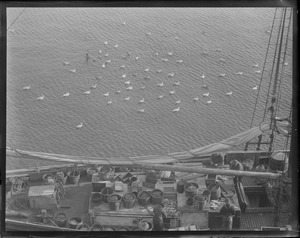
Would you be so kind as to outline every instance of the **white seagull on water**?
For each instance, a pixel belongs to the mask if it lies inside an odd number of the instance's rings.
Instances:
[[[123,100],[127,101],[131,98],[129,97],[127,97]]]
[[[39,97],[38,96],[37,100],[43,100],[44,99],[44,95],[43,95]]]
[[[209,93],[205,93],[202,95],[208,97],[209,95]]]
[[[82,121],[80,124],[75,127],[78,129],[82,128],[83,124]]]
[[[126,77],[126,73],[122,75],[122,78],[125,78]]]
[[[67,97],[71,94],[68,92],[66,93],[62,96]]]
[[[207,104],[211,104],[212,100],[208,100],[210,101],[207,101]]]
[[[23,90],[29,90],[30,89],[30,85],[23,87]]]
[[[124,82],[126,83],[124,84],[129,85],[130,84],[130,80]]]
[[[230,96],[234,93],[231,91],[229,92],[227,92],[226,95]]]
[[[221,76],[219,77],[225,77],[227,75],[224,73],[219,75]]]
[[[109,96],[109,92],[105,93],[102,95],[106,96]]]
[[[85,94],[90,94],[91,91],[89,90],[85,92],[83,93]]]
[[[257,84],[256,86],[251,89],[256,90],[258,89],[258,88]]]
[[[140,103],[144,103],[144,98],[143,98],[138,101]]]
[[[177,86],[181,83],[178,81],[176,82],[174,82],[174,86]]]
[[[175,92],[175,90],[171,91],[169,92],[172,96]]]
[[[196,97],[192,100],[194,101],[198,101],[199,99],[199,97]]]
[[[76,73],[76,69],[70,69],[69,71],[73,73]]]
[[[163,86],[163,82],[160,83],[156,85],[158,85],[158,86],[162,87]]]
[[[178,112],[180,109],[180,107],[176,108],[172,111],[174,112]]]

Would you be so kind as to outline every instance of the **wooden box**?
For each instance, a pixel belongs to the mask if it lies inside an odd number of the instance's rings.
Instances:
[[[53,185],[45,185],[43,186],[34,186],[30,187],[28,194],[29,204],[30,202],[30,208],[35,209],[56,209],[57,207],[56,197],[55,186]]]

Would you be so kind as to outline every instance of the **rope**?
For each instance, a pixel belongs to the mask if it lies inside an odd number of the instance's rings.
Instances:
[[[17,17],[8,28],[7,31],[9,30],[11,26],[15,23],[18,18],[19,18],[26,8],[25,7]]]
[[[277,39],[276,46],[274,54],[272,68],[271,73],[270,80],[268,88],[267,98],[266,100],[264,113],[263,118],[263,122],[267,113],[267,106],[269,99],[270,91],[273,75],[276,59],[277,49],[278,51],[278,45],[280,44],[278,44],[280,36],[280,30],[282,26],[283,12],[282,13],[282,14],[278,30],[278,34]]]
[[[257,95],[256,98],[255,104],[254,107],[254,111],[252,115],[251,123],[250,124],[250,128],[252,128],[254,118],[257,106],[259,96],[260,88],[261,90],[261,85],[263,77],[263,75],[265,68],[267,58],[270,46],[272,31],[273,33],[273,29],[276,16],[277,9],[276,7],[275,12],[272,24],[271,30],[271,34],[270,34],[268,43],[267,50],[265,57],[262,73],[260,80],[260,82]]]

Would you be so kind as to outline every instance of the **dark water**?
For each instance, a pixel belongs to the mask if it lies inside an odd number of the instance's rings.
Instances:
[[[111,9],[91,8],[36,9],[28,7],[8,32],[7,39],[7,146],[27,150],[75,155],[84,155],[112,157],[163,154],[197,148],[222,140],[249,128],[257,91],[251,89],[259,83],[261,74],[256,74],[255,70],[261,70],[266,53],[269,35],[265,32],[271,28],[275,9],[262,8],[154,8],[115,8]],[[291,102],[292,80],[291,42],[286,57],[285,75],[282,84],[280,116],[287,116]],[[261,121],[268,85],[267,81],[262,84],[261,90],[266,95],[260,96],[254,126]],[[8,9],[8,25],[10,25],[22,9]],[[8,161],[7,166],[12,168],[28,165]],[[88,95],[82,94],[94,84],[98,86]],[[87,63],[85,56],[87,51],[92,58]],[[75,129],[80,122],[84,122],[82,129]],[[40,95],[46,95],[43,101],[36,100]],[[111,62],[102,67],[103,63],[110,58]],[[232,96],[225,96],[228,91],[233,91]],[[31,86],[30,90],[22,90],[27,85]],[[69,97],[62,97],[67,92],[71,93]],[[70,61],[70,65],[63,65],[64,61]],[[178,100],[182,101],[179,106],[174,103]],[[156,86],[160,82],[164,83],[163,87]],[[168,94],[172,90],[176,90],[174,95]],[[251,67],[258,62],[259,68]],[[137,102],[144,97],[145,103]],[[178,113],[172,111],[180,106]],[[68,71],[75,68],[76,74]],[[208,89],[202,88],[203,84],[208,85]],[[174,77],[169,77],[168,73],[174,73]],[[158,99],[158,95],[164,95],[163,99]],[[125,97],[130,97],[130,101],[124,101]],[[199,97],[199,101],[193,101],[194,97]],[[179,80],[180,86],[173,86]],[[209,91],[209,97],[202,96]],[[131,55],[124,59],[128,51]],[[121,94],[116,94],[116,90],[121,90]],[[120,68],[125,63],[126,69]],[[134,89],[126,90],[131,85]],[[137,111],[144,108],[144,113]],[[224,72],[226,77],[220,77]],[[110,96],[104,96],[108,91]],[[205,103],[211,99],[211,104]],[[129,79],[130,85],[125,84]],[[236,75],[241,71],[243,75]],[[168,59],[167,63],[161,60]],[[162,72],[156,73],[159,68]],[[126,73],[126,78],[121,77]]]

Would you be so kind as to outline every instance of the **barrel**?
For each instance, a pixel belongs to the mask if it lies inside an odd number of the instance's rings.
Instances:
[[[105,202],[109,202],[108,201],[107,199],[109,195],[113,193],[113,189],[109,187],[104,187],[101,191],[102,196],[102,200]]]
[[[115,211],[119,210],[120,204],[122,200],[122,196],[121,196],[118,194],[112,194],[108,196],[107,201],[108,201],[109,207],[111,211]]]
[[[102,199],[102,194],[98,192],[94,192],[96,193],[92,193],[91,198],[92,202],[95,203],[100,203]]]
[[[90,167],[92,168],[88,168],[87,171],[87,176],[89,179],[90,180],[91,180],[93,175],[98,173],[98,169],[95,167]]]
[[[56,225],[57,224],[60,227],[65,227],[65,226],[67,222],[66,214],[62,212],[58,212],[60,213],[56,213],[54,217],[54,221]]]
[[[92,224],[91,231],[102,231],[103,229],[102,225],[98,224],[94,224],[93,226]]]
[[[216,200],[220,198],[221,194],[221,189],[219,184],[217,183],[215,184],[213,184],[209,185],[208,189],[211,191],[211,195],[210,199],[212,200]]]
[[[276,152],[271,155],[269,166],[270,164],[270,169],[274,171],[287,171],[288,167],[289,158],[288,157],[285,153],[280,152]]]
[[[207,197],[199,194],[198,194],[194,196],[193,199],[193,205],[195,209],[199,210],[203,210],[204,206],[205,207],[207,199]]]
[[[154,189],[153,191],[152,189],[151,196],[151,203],[154,204],[160,204],[162,200],[163,193],[162,191],[158,189]]]
[[[150,196],[149,192],[145,191],[140,191],[138,194],[138,203],[142,206],[146,206],[150,201]]]
[[[153,226],[152,222],[144,220],[141,220],[138,225],[138,226],[141,231],[151,231],[153,228]]]
[[[70,218],[68,221],[68,225],[69,223],[70,228],[75,229],[79,229],[81,228],[83,224],[83,220],[81,218],[77,217],[72,217],[74,218]]]
[[[187,183],[184,187],[186,197],[192,197],[197,194],[197,190],[199,187],[199,185],[195,183]]]
[[[80,229],[78,230],[83,231],[90,231],[91,230],[90,226],[85,223],[84,223]]]
[[[98,173],[99,175],[99,177],[100,181],[104,181],[109,179],[109,175],[114,172],[114,171],[113,167],[105,166],[104,166],[100,168]]]
[[[129,208],[127,209],[134,207],[135,201],[136,201],[136,197],[135,194],[131,193],[126,193],[123,197],[123,202],[124,208]]]

